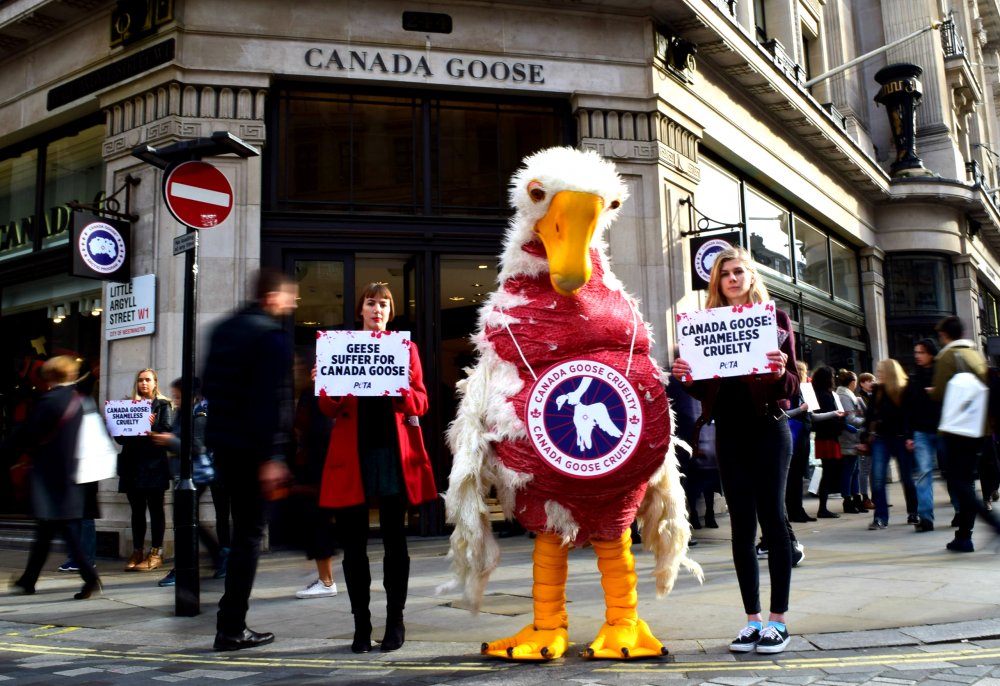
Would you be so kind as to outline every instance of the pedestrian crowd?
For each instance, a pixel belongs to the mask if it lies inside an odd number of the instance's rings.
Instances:
[[[217,616],[216,650],[239,650],[273,642],[273,633],[248,629],[246,616],[271,502],[289,495],[302,506],[296,516],[306,556],[315,562],[317,578],[293,595],[304,600],[337,596],[333,559],[343,549],[343,573],[354,621],[353,652],[372,651],[371,571],[367,551],[372,510],[377,511],[384,556],[382,577],[386,601],[382,651],[398,650],[405,642],[404,612],[410,576],[405,526],[409,509],[438,497],[419,422],[429,406],[418,349],[410,342],[409,389],[396,396],[370,397],[314,395],[316,368],[311,359],[294,359],[292,340],[282,322],[296,308],[297,282],[279,271],[260,271],[253,301],[214,328],[201,384],[195,379],[192,399],[184,398],[180,378],[163,394],[154,368],[137,372],[129,399],[149,404],[148,432],[116,438],[118,486],[130,505],[132,550],[124,571],[150,572],[164,567],[165,491],[179,476],[183,415],[190,412],[192,476],[198,499],[209,491],[216,515],[214,532],[200,524],[197,535],[210,553],[214,577],[226,581]],[[920,339],[913,347],[915,366],[909,376],[896,359],[878,360],[873,375],[819,364],[811,370],[796,357],[795,333],[787,313],[776,309],[778,348],[768,353],[770,373],[692,381],[690,363],[675,354],[668,389],[684,448],[679,452],[692,529],[719,528],[714,496],[723,495],[730,517],[732,556],[747,622],[730,644],[732,652],[781,653],[791,639],[786,621],[793,568],[805,558],[792,524],[869,513],[868,529],[877,532],[891,525],[887,488],[893,458],[905,498],[895,512],[920,534],[944,527],[935,520],[933,480],[937,470],[946,481],[956,533],[946,548],[957,553],[973,553],[972,531],[978,518],[1000,535],[1000,520],[992,510],[1000,495],[1000,472],[993,421],[998,415],[998,376],[953,315],[936,325],[937,337]],[[48,385],[21,426],[1,445],[4,456],[32,455],[30,487],[38,530],[24,572],[12,582],[18,593],[33,594],[54,537],[61,534],[69,555],[58,571],[79,573],[85,584],[74,598],[87,599],[102,588],[95,565],[96,483],[76,483],[77,435],[84,413],[94,411],[92,377],[79,379],[79,361],[61,355],[46,361],[41,373]],[[746,249],[721,251],[711,270],[707,307],[768,302],[768,293]],[[372,283],[362,289],[355,313],[362,331],[379,335],[395,317],[394,297],[386,284]],[[760,598],[760,560],[766,560],[771,583],[766,620]],[[806,511],[805,491],[818,496],[815,514]],[[176,584],[174,569],[157,582],[159,586]],[[952,408],[960,392],[964,403],[961,417]],[[296,385],[304,389],[293,404]]]

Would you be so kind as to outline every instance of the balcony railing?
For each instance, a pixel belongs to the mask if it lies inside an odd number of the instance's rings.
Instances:
[[[953,57],[962,57],[966,56],[966,48],[964,38],[958,33],[954,19],[954,13],[950,11],[947,19],[941,24],[940,31],[943,53],[946,58]]]

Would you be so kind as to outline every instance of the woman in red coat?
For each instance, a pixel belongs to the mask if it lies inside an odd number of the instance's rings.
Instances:
[[[384,547],[383,582],[387,600],[386,626],[381,645],[383,652],[402,647],[405,635],[403,616],[408,584],[409,562],[405,531],[405,517],[408,508],[433,499],[437,496],[429,459],[425,450],[418,418],[428,410],[428,401],[417,347],[410,342],[409,389],[394,397],[329,397],[322,393],[319,400],[320,410],[334,420],[320,491],[320,508],[335,508],[338,534],[344,549],[343,568],[355,624],[352,652],[363,653],[371,651],[370,583],[371,576],[366,549],[369,535],[369,501],[378,506],[381,535]],[[364,288],[356,310],[365,331],[382,332],[395,315],[392,293],[385,284],[373,283]]]

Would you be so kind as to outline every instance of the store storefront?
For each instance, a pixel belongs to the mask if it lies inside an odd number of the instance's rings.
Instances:
[[[95,380],[100,378],[100,359],[102,332],[102,282],[68,276],[70,220],[71,212],[67,204],[72,200],[98,204],[102,203],[104,166],[101,150],[105,129],[92,116],[34,138],[6,152],[0,161],[0,330],[0,436],[8,436],[14,424],[21,421],[42,384],[38,374],[43,361],[54,355],[71,355],[81,360],[83,373],[89,372]],[[29,510],[25,489],[15,487],[11,470],[0,469],[0,517],[25,517]]]

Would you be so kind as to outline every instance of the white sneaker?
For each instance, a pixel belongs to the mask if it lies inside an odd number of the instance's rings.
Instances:
[[[317,579],[303,589],[296,592],[296,598],[301,599],[306,599],[335,596],[337,595],[337,588],[335,582],[331,586],[327,586],[319,579]]]

